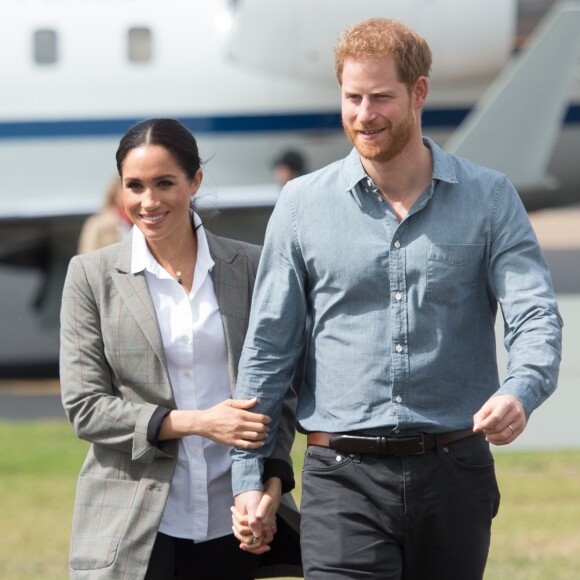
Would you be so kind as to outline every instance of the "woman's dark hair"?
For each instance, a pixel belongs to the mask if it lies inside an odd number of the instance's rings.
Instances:
[[[149,145],[157,145],[163,147],[171,154],[175,161],[191,181],[201,166],[201,162],[196,141],[191,132],[179,120],[168,118],[154,118],[139,122],[130,128],[121,139],[116,154],[116,162],[118,173],[122,177],[122,166],[126,157],[132,149]]]

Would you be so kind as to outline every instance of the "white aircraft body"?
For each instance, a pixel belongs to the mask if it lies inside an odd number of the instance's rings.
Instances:
[[[272,163],[281,151],[291,147],[303,151],[312,170],[345,155],[351,147],[340,126],[339,88],[334,73],[332,50],[341,29],[371,16],[397,18],[411,25],[428,39],[434,55],[430,94],[423,118],[424,132],[452,151],[506,172],[513,179],[529,209],[580,200],[580,83],[578,73],[580,49],[580,2],[541,0],[208,0],[3,0],[0,33],[4,50],[0,52],[0,255],[1,319],[0,376],[24,368],[55,368],[58,346],[58,314],[63,278],[69,258],[74,254],[82,221],[101,206],[104,190],[115,172],[114,155],[121,134],[136,121],[152,117],[176,117],[195,133],[205,165],[202,200],[223,210],[211,228],[218,233],[259,242],[279,189],[273,180]]]

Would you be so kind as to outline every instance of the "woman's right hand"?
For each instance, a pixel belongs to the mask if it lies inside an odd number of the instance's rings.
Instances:
[[[159,440],[174,439],[189,435],[197,435],[206,437],[220,444],[247,449],[257,449],[263,445],[269,430],[270,417],[249,411],[257,403],[258,399],[238,400],[228,399],[206,410],[173,410],[163,420]]]

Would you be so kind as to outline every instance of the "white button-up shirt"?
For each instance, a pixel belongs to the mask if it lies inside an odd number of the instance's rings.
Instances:
[[[196,214],[195,220],[198,248],[192,290],[187,296],[182,287],[153,257],[140,230],[134,226],[131,269],[133,273],[144,271],[157,316],[166,356],[170,380],[178,409],[207,409],[231,397],[227,366],[227,355],[224,331],[221,316],[210,273],[214,265],[200,220]],[[233,503],[230,472],[231,468],[230,448],[199,436],[188,436],[180,439],[177,465],[159,531],[175,537],[204,541],[231,534],[231,518],[230,507]]]

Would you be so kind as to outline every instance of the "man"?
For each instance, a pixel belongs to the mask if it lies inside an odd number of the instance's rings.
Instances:
[[[508,445],[523,432],[530,415],[556,387],[561,348],[561,323],[546,263],[516,191],[505,176],[443,152],[434,142],[421,136],[421,112],[427,98],[432,53],[422,37],[398,22],[373,18],[346,31],[335,50],[344,129],[355,148],[347,158],[292,182],[284,190],[271,218],[257,278],[250,326],[241,360],[236,398],[260,397],[259,411],[279,420],[284,392],[304,340],[307,345],[305,376],[296,413],[299,429],[309,434],[303,474],[302,547],[306,579],[472,580],[482,578],[489,548],[491,523],[500,502],[489,444]],[[261,463],[274,443],[271,439],[259,452],[235,451],[233,473],[237,512],[247,514],[255,537],[243,547],[260,553],[269,539],[261,496]],[[496,360],[494,326],[498,303],[505,322],[505,344],[509,351],[508,374],[500,385]],[[307,314],[312,319],[306,338],[302,331]]]
[[[288,150],[275,160],[273,164],[273,169],[276,180],[282,187],[284,185],[289,181],[304,174],[305,172],[305,161],[303,156],[298,151]]]

